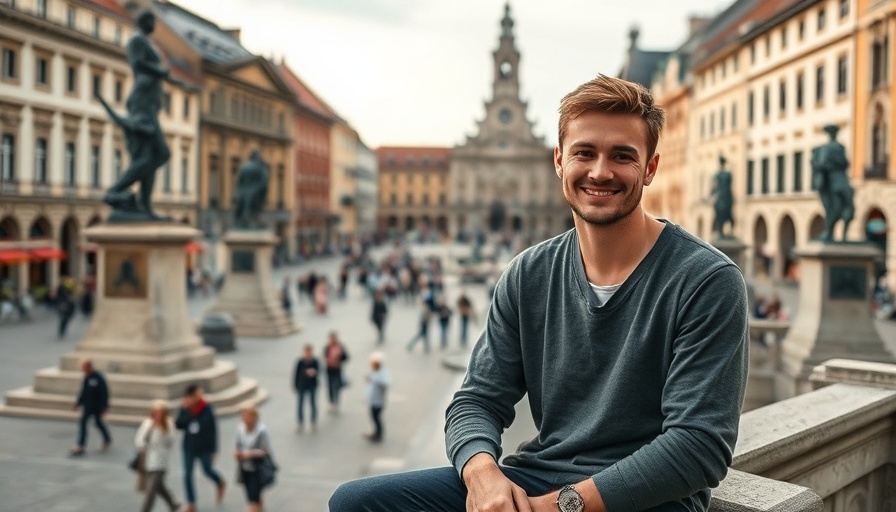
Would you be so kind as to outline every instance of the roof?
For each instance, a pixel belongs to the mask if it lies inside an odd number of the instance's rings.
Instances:
[[[95,5],[107,11],[115,14],[126,19],[132,19],[130,14],[117,0],[86,0],[87,2]]]
[[[316,95],[306,83],[302,80],[287,66],[284,61],[279,64],[275,65],[280,75],[286,84],[293,92],[299,104],[316,113],[324,117],[333,119],[339,117],[327,104]]]
[[[448,147],[408,147],[386,146],[377,148],[373,151],[377,155],[380,170],[420,170],[424,169],[445,170],[449,169],[452,150]]]
[[[251,60],[255,57],[247,50],[229,33],[212,22],[173,3],[163,0],[153,0],[153,6],[156,13],[172,31],[176,33],[206,60],[221,64],[228,64],[236,62]]]

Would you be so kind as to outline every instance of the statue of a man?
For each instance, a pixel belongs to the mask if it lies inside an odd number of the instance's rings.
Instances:
[[[144,11],[137,18],[137,30],[128,42],[127,57],[134,76],[133,87],[126,101],[128,116],[124,117],[115,112],[102,97],[97,96],[112,118],[124,130],[127,149],[130,155],[130,165],[116,182],[107,190],[104,201],[114,208],[109,220],[157,220],[162,219],[152,211],[151,198],[156,170],[169,160],[170,152],[158,119],[163,101],[162,79],[176,85],[186,87],[182,81],[172,78],[166,68],[162,66],[160,55],[148,37],[155,29],[155,15],[149,11]],[[138,181],[140,185],[139,204],[130,189]]]
[[[830,136],[830,140],[826,143],[813,149],[811,161],[813,186],[818,190],[822,204],[825,210],[824,228],[820,238],[824,241],[834,241],[834,226],[839,220],[843,220],[843,235],[842,240],[846,240],[847,227],[854,216],[853,190],[849,183],[848,169],[849,165],[844,146],[835,140],[839,129],[838,125],[826,125],[823,130]]]
[[[267,198],[269,177],[268,165],[263,161],[258,150],[253,150],[248,161],[240,167],[237,175],[236,192],[233,200],[234,204],[234,226],[240,228],[256,228],[262,226],[258,219],[258,215],[264,207]]]
[[[717,237],[722,238],[733,236],[734,221],[733,214],[733,210],[732,173],[726,168],[726,159],[720,155],[719,160],[720,170],[714,175],[711,194],[714,198],[714,207],[713,232]],[[725,229],[725,224],[730,224],[731,232],[726,234]]]

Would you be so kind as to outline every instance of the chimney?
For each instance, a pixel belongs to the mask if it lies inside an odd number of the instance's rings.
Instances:
[[[229,28],[227,29],[223,29],[224,32],[228,34],[228,35],[239,43],[240,42],[241,29],[239,28]]]
[[[688,38],[695,34],[710,22],[712,18],[699,16],[690,16],[688,19]]]

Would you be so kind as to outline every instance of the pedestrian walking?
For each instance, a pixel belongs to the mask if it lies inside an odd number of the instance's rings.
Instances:
[[[347,261],[341,265],[339,273],[339,279],[338,296],[341,300],[346,298],[348,281],[349,281],[349,265]]]
[[[64,276],[57,287],[55,298],[57,311],[59,316],[59,320],[57,332],[59,340],[65,338],[69,323],[75,312],[74,289],[74,282],[71,277]]]
[[[245,488],[248,505],[247,512],[259,512],[263,509],[262,490],[272,483],[274,467],[270,439],[266,426],[259,421],[259,411],[253,406],[246,406],[241,409],[241,421],[237,428],[234,456],[238,465],[238,478]]]
[[[297,425],[296,429],[300,434],[304,429],[304,405],[307,397],[310,409],[310,422],[312,431],[316,429],[317,414],[316,393],[318,384],[319,366],[318,360],[314,357],[312,345],[306,344],[303,349],[303,356],[296,362],[293,378],[294,388],[297,394]]]
[[[468,327],[471,319],[475,320],[475,312],[471,301],[465,291],[461,291],[456,304],[460,320],[460,335],[459,339],[461,347],[466,348],[468,339]]]
[[[291,314],[290,282],[290,278],[288,276],[283,278],[282,284],[280,289],[279,296],[280,301],[282,309],[289,315]]]
[[[196,497],[193,479],[193,473],[196,460],[200,462],[204,475],[209,479],[213,481],[216,487],[216,501],[219,505],[223,499],[226,488],[226,482],[219,472],[213,466],[218,447],[217,424],[212,405],[204,399],[202,387],[192,384],[187,387],[180,411],[175,423],[177,429],[184,431],[182,446],[183,472],[185,492],[187,504],[184,512],[196,512]]]
[[[138,476],[138,490],[146,494],[140,512],[150,512],[153,508],[156,496],[161,496],[172,512],[180,509],[180,505],[166,485],[165,480],[171,449],[174,443],[174,424],[169,415],[166,402],[161,400],[154,400],[151,405],[148,417],[140,425],[135,436],[135,446],[137,450],[143,453],[143,467]]]
[[[388,313],[388,306],[385,298],[385,294],[382,290],[378,290],[374,295],[374,299],[372,307],[371,319],[377,330],[377,344],[382,344],[384,341],[384,328]]]
[[[450,327],[450,321],[453,311],[448,304],[443,294],[440,294],[439,298],[437,299],[436,310],[440,327],[440,347],[443,351],[447,348],[449,327]]]
[[[649,216],[640,204],[644,188],[657,180],[660,155],[655,151],[665,117],[647,89],[635,83],[600,75],[564,97],[560,104],[559,138],[552,161],[575,226],[570,231],[531,247],[513,259],[499,279],[486,322],[487,326],[468,362],[463,383],[446,409],[444,431],[447,456],[452,466],[370,477],[342,485],[329,500],[329,512],[389,512],[397,510],[656,511],[704,512],[710,505],[711,488],[724,478],[733,458],[747,379],[749,334],[746,284],[738,266],[712,246],[669,221]],[[510,454],[501,453],[501,435],[514,421],[514,406],[527,394],[540,433]]]
[[[80,362],[81,369],[84,375],[80,392],[73,410],[81,409],[77,441],[75,446],[70,449],[70,455],[79,456],[84,454],[87,437],[87,424],[91,416],[103,438],[103,444],[100,451],[107,451],[112,441],[103,418],[109,406],[109,391],[104,375],[95,369],[91,360],[85,359]]]
[[[382,418],[382,412],[386,404],[386,397],[388,389],[390,385],[390,377],[387,371],[383,368],[384,360],[382,353],[376,352],[369,357],[370,371],[367,377],[368,386],[367,391],[367,399],[373,426],[373,431],[364,437],[370,441],[376,443],[382,441],[384,433]]]
[[[338,412],[339,398],[342,389],[346,384],[345,378],[343,374],[343,365],[348,361],[349,357],[344,346],[339,340],[338,335],[336,331],[331,331],[328,338],[328,342],[324,349],[324,360],[326,369],[329,406],[328,410],[332,413]]]
[[[321,276],[316,282],[313,293],[315,309],[319,315],[324,315],[327,313],[329,294],[329,286],[327,278],[325,276]]]
[[[430,349],[429,338],[429,325],[432,314],[432,310],[427,303],[422,301],[419,322],[419,329],[416,335],[410,339],[406,347],[407,351],[411,351],[418,342],[422,341],[424,344],[424,352],[428,354]]]

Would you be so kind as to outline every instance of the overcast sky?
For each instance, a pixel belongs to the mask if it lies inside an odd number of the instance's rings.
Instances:
[[[241,27],[244,47],[255,53],[278,59],[284,57],[291,68],[358,131],[363,141],[372,148],[384,145],[417,145],[454,146],[475,133],[476,121],[484,116],[483,102],[491,98],[492,53],[497,47],[505,0],[171,0],[225,28]],[[563,95],[599,73],[615,75],[622,64],[631,25],[639,24],[641,49],[675,49],[685,38],[689,14],[710,15],[718,13],[733,0],[511,0],[517,48],[521,53],[520,73],[522,98],[529,103],[528,117],[535,122],[536,135],[543,135],[549,145],[556,142],[557,105]]]

